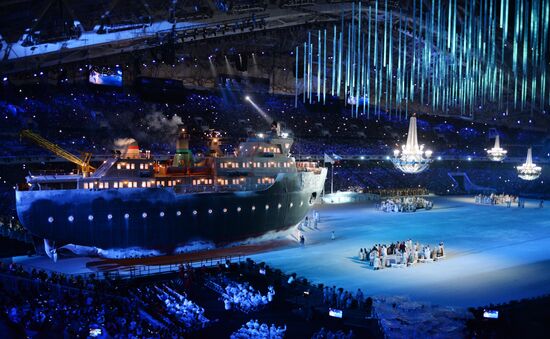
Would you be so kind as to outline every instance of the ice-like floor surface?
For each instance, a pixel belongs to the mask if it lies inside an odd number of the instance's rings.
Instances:
[[[386,213],[375,210],[372,204],[329,205],[317,208],[322,219],[318,230],[305,231],[306,244],[303,248],[298,245],[251,256],[255,261],[263,261],[288,273],[294,272],[315,282],[342,287],[352,291],[360,288],[369,295],[380,296],[402,295],[417,300],[441,305],[464,306],[479,306],[550,293],[550,204],[547,200],[544,209],[538,209],[538,201],[528,201],[524,209],[504,206],[475,205],[472,197],[436,197],[434,210],[411,213]],[[425,244],[435,245],[444,240],[448,259],[439,262],[420,264],[406,268],[394,268],[374,271],[365,263],[357,260],[359,248],[364,247],[371,248],[376,243],[389,243],[409,239]],[[330,239],[333,229],[336,236],[335,240]]]

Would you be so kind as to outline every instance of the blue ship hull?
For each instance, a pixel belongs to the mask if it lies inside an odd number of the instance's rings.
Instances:
[[[256,236],[272,231],[284,230],[296,225],[305,217],[315,200],[320,197],[326,176],[326,168],[319,174],[304,172],[279,174],[274,184],[264,190],[258,191],[179,193],[173,188],[133,188],[90,190],[81,189],[57,190],[16,191],[17,212],[22,225],[37,237],[55,241],[57,245],[70,244],[95,247],[104,249],[137,247],[145,248],[171,249],[195,241],[208,241],[221,244]]]

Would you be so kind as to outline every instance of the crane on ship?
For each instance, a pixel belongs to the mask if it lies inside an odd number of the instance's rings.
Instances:
[[[91,172],[96,169],[90,165],[90,162],[92,154],[89,152],[84,152],[82,155],[82,159],[76,156],[65,150],[59,146],[47,140],[41,136],[35,133],[30,130],[23,130],[19,133],[21,138],[25,138],[31,141],[41,147],[64,159],[65,159],[79,166],[79,170],[85,175],[87,175]]]

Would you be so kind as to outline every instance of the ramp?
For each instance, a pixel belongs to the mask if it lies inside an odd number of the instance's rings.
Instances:
[[[448,176],[451,178],[457,189],[457,191],[469,193],[473,194],[474,193],[494,193],[497,191],[495,188],[479,186],[472,182],[467,173],[463,172],[448,172]]]

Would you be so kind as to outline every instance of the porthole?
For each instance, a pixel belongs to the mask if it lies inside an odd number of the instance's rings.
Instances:
[[[142,218],[147,218],[147,213],[145,212],[142,213]]]
[[[88,218],[89,221],[93,221],[94,217],[93,215],[89,215]]]
[[[50,216],[48,219],[49,224],[50,223],[53,223],[54,219],[54,218]]]
[[[68,221],[72,223],[74,220],[74,216],[71,215],[68,217]]]

